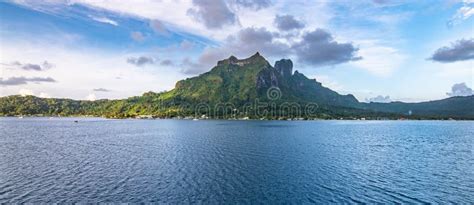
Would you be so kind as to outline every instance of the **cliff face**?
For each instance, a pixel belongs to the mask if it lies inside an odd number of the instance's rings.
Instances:
[[[344,106],[358,103],[356,99],[351,95],[341,95],[327,88],[323,87],[320,83],[313,79],[309,79],[305,76],[297,71],[293,73],[293,62],[289,59],[283,59],[276,62],[273,67],[263,56],[257,53],[250,57],[245,59],[238,59],[233,56],[218,62],[216,66],[210,71],[199,76],[178,82],[175,90],[169,91],[182,98],[187,98],[207,102],[247,102],[257,98],[262,101],[268,100],[267,93],[268,89],[277,89],[279,93],[279,98],[275,100],[302,102],[313,102],[336,106]]]
[[[400,102],[386,103],[359,103],[353,95],[341,95],[325,87],[314,79],[309,79],[303,74],[297,71],[293,71],[293,62],[288,59],[279,60],[273,66],[258,53],[245,59],[238,59],[233,56],[220,61],[210,71],[195,77],[179,81],[173,90],[161,93],[148,92],[140,96],[119,100],[80,101],[68,99],[40,98],[32,96],[9,96],[0,98],[0,116],[23,115],[81,115],[104,116],[115,118],[136,117],[142,115],[151,115],[163,117],[178,116],[189,116],[195,114],[195,107],[203,102],[211,105],[219,103],[231,103],[241,112],[247,103],[270,101],[280,103],[297,103],[301,105],[312,103],[318,103],[317,117],[325,118],[356,117],[370,117],[375,118],[384,117],[397,118],[401,116],[408,117],[422,117],[430,119],[450,118],[467,119],[474,119],[474,96],[456,97],[436,101],[417,103],[404,103]],[[291,113],[281,112],[278,114],[291,115]],[[268,110],[279,110],[268,106]],[[216,117],[221,115],[213,113]],[[246,116],[247,112],[241,116]]]
[[[291,77],[293,73],[293,64],[291,60],[289,59],[283,59],[276,62],[274,67],[280,74],[282,76],[285,78]]]

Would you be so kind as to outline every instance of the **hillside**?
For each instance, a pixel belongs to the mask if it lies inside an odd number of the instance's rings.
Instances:
[[[191,78],[177,82],[175,89],[165,94],[163,99],[175,98],[177,97],[194,101],[210,103],[226,102],[235,103],[239,105],[250,102],[256,99],[263,101],[268,101],[267,92],[270,88],[277,88],[280,93],[278,100],[294,102],[312,102],[329,105],[340,106],[354,105],[358,102],[354,96],[350,95],[341,95],[327,88],[323,87],[320,83],[313,79],[309,79],[305,76],[297,71],[293,73],[293,64],[291,60],[283,59],[275,63],[275,66],[271,66],[267,60],[258,53],[246,59],[240,60],[233,56],[227,59],[219,61],[216,66],[209,71],[196,77]]]
[[[452,97],[445,99],[425,102],[417,103],[405,103],[401,102],[381,103],[361,103],[361,106],[359,108],[376,111],[383,112],[397,113],[401,114],[410,115],[408,114],[419,116],[429,116],[435,118],[467,118],[474,119],[474,96],[458,96],[456,97]]]
[[[396,119],[401,117],[408,118],[438,119],[443,118],[474,119],[474,96],[464,97],[455,97],[442,100],[418,103],[405,103],[401,102],[385,103],[359,103],[353,95],[341,95],[325,87],[314,79],[309,79],[303,74],[293,70],[293,62],[288,59],[279,60],[273,66],[257,52],[254,56],[244,59],[238,59],[233,56],[220,61],[209,71],[198,76],[178,81],[174,89],[161,93],[148,92],[143,95],[120,100],[106,100],[90,101],[63,99],[40,98],[32,96],[10,96],[0,98],[0,116],[29,115],[60,115],[64,116],[77,115],[103,116],[113,118],[120,118],[144,116],[163,117],[181,117],[190,116],[199,117],[203,115],[213,118],[263,118],[267,119],[310,118],[336,119],[343,118],[365,118],[374,119],[387,118]]]

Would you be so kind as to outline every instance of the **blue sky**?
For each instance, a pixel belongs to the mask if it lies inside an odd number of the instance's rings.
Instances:
[[[429,1],[366,0],[358,1],[340,0],[336,1],[216,0],[167,0],[117,1],[107,0],[71,1],[59,0],[37,1],[22,0],[18,1],[0,1],[0,95],[29,94],[45,97],[55,97],[81,99],[124,98],[141,94],[147,91],[162,91],[172,89],[176,81],[208,71],[221,59],[234,55],[240,58],[245,58],[258,51],[273,64],[276,59],[289,58],[293,60],[295,69],[341,93],[352,93],[361,101],[407,101],[414,102],[446,98],[452,95],[472,95],[474,60],[474,0]]]

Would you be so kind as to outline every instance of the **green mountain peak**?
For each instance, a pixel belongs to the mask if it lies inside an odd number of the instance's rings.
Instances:
[[[198,76],[184,80],[178,82],[175,89],[170,91],[165,95],[169,98],[174,98],[187,99],[192,101],[209,102],[215,103],[224,102],[228,102],[240,104],[252,101],[258,99],[263,101],[267,100],[267,91],[272,88],[278,89],[281,95],[281,100],[304,102],[315,102],[325,104],[338,105],[342,105],[358,103],[354,96],[350,95],[341,95],[327,88],[323,87],[320,83],[313,79],[309,79],[305,76],[297,71],[293,74],[293,62],[289,59],[283,59],[276,61],[273,67],[267,60],[257,52],[253,55],[244,59],[239,59],[233,56],[218,62],[216,66],[209,71]]]
[[[217,65],[232,65],[245,66],[249,64],[266,64],[270,65],[266,59],[257,52],[253,55],[247,58],[243,59],[239,59],[236,57],[232,55],[228,58],[223,60],[218,61]]]
[[[261,105],[258,103],[267,103],[263,109],[271,113],[263,114],[270,119],[276,118],[272,113],[285,117],[298,116],[302,117],[333,118],[347,117],[352,119],[356,116],[378,118],[382,116],[393,118],[400,116],[408,117],[412,115],[436,118],[453,117],[464,119],[474,119],[474,104],[472,103],[474,96],[462,97],[455,97],[437,101],[418,103],[360,103],[352,94],[342,95],[324,86],[315,79],[310,79],[298,71],[293,71],[293,62],[289,59],[277,60],[273,66],[262,56],[258,52],[246,59],[239,59],[233,56],[220,61],[209,71],[194,77],[183,80],[177,82],[175,88],[169,91],[160,93],[148,92],[143,95],[120,100],[107,100],[89,101],[65,99],[41,98],[30,96],[9,96],[0,98],[0,116],[21,115],[82,115],[105,116],[114,118],[135,117],[142,115],[165,117],[196,115],[196,113],[210,115],[214,117],[222,117],[227,115],[218,106],[223,104],[232,105],[231,112],[238,111],[241,117],[250,116],[255,118],[263,116],[256,111],[262,108],[252,107],[249,111],[247,105]],[[310,104],[317,104],[317,111],[314,116],[304,116],[302,112]],[[292,111],[283,109],[285,105],[297,105],[299,111]],[[206,112],[197,111],[199,105],[204,105],[211,109]]]

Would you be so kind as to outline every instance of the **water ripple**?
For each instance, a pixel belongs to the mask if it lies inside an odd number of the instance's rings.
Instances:
[[[231,203],[295,204],[318,203],[454,203],[473,204],[474,185],[472,148],[474,143],[474,122],[449,123],[432,121],[382,122],[322,121],[311,122],[207,121],[159,120],[86,120],[82,123],[72,123],[71,119],[62,120],[1,118],[0,124],[0,203],[120,203],[125,202],[226,204]]]

